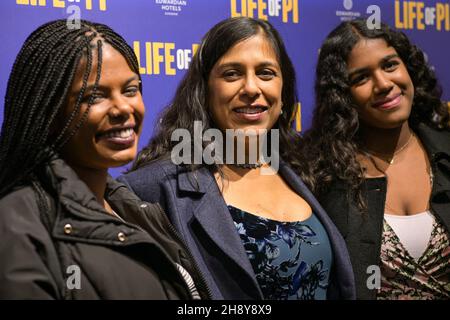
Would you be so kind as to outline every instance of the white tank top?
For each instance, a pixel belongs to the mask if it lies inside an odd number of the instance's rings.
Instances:
[[[385,213],[384,217],[386,221],[396,234],[403,246],[414,259],[418,260],[426,250],[430,239],[434,221],[435,219],[429,210],[424,212],[408,216],[399,216]]]

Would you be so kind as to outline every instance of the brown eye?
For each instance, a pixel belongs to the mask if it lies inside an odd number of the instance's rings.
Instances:
[[[364,83],[367,79],[368,78],[367,75],[363,74],[360,74],[351,78],[350,83],[352,86],[356,85],[360,85]]]
[[[395,60],[390,60],[392,61],[387,61],[384,66],[384,69],[388,71],[394,71],[397,67],[399,64],[399,62]]]
[[[87,95],[83,97],[82,102],[83,103],[88,103],[95,104],[99,103],[103,100],[104,96],[99,93],[93,93],[88,95]]]
[[[132,87],[128,87],[125,92],[125,95],[129,97],[133,97],[136,96],[139,90],[137,86],[130,86]]]
[[[258,74],[259,77],[264,80],[269,80],[273,79],[276,75],[276,72],[270,69],[262,69]]]
[[[226,80],[231,81],[238,79],[240,75],[240,72],[236,70],[232,69],[234,70],[228,70],[224,72],[222,76],[226,79]]]

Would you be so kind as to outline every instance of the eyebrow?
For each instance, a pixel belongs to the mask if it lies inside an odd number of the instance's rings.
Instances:
[[[139,79],[138,75],[134,75],[134,76],[125,81],[124,85],[126,86],[127,85],[131,82],[135,80],[139,80]],[[94,84],[90,85],[88,85],[85,90],[85,92],[87,92],[94,89]],[[98,84],[98,88],[101,88],[105,86],[99,85]],[[78,89],[78,94],[81,89],[81,87],[79,91]]]
[[[388,61],[393,58],[397,58],[400,56],[396,53],[385,56],[381,59],[380,64],[382,64]],[[356,74],[361,73],[367,70],[367,68],[365,67],[361,68],[360,68],[353,70],[350,71],[348,76],[351,77]]]
[[[218,70],[220,70],[228,68],[238,68],[243,66],[243,64],[242,63],[234,62],[230,62],[228,63],[222,64],[218,66]],[[269,61],[264,61],[257,66],[260,67],[269,67],[280,68],[279,64]]]

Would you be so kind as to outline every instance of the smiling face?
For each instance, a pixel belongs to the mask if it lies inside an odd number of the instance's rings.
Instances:
[[[384,39],[362,39],[355,45],[348,58],[347,62],[352,96],[358,108],[358,112],[362,125],[378,128],[388,129],[400,127],[408,120],[411,111],[414,95],[414,87],[405,65],[393,47],[388,46]]]
[[[72,128],[78,123],[87,107],[89,99],[92,96],[92,104],[85,122],[62,149],[62,157],[72,166],[103,170],[109,168],[123,165],[134,159],[137,151],[138,137],[140,133],[145,109],[139,87],[139,76],[131,70],[125,58],[109,44],[103,43],[102,52],[102,61],[99,85],[97,91],[93,93],[93,88],[97,72],[97,57],[96,50],[93,50],[93,66],[87,84],[87,89],[81,102],[80,111],[72,124]],[[82,61],[79,66],[67,98],[67,104],[64,111],[64,118],[66,122],[75,105],[78,94],[82,86],[86,61]]]
[[[259,34],[236,44],[223,55],[215,64],[210,73],[208,81],[208,95],[210,111],[217,126],[220,130],[231,129],[255,129],[272,129],[280,114],[282,105],[282,87],[283,83],[281,71],[276,54],[271,45],[264,35]]]

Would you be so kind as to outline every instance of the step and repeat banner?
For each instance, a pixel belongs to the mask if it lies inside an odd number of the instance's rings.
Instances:
[[[311,119],[313,102],[314,72],[319,48],[326,35],[341,21],[359,17],[379,16],[383,21],[407,34],[411,40],[424,50],[429,62],[435,70],[444,90],[443,99],[450,102],[450,0],[406,1],[402,0],[130,0],[2,0],[0,4],[0,91],[0,122],[3,118],[4,96],[8,77],[16,55],[27,36],[40,25],[51,20],[80,18],[107,24],[123,36],[134,49],[140,64],[140,70],[143,80],[146,115],[144,130],[140,142],[141,149],[150,138],[159,113],[170,101],[179,82],[185,73],[202,37],[214,24],[228,17],[246,16],[268,20],[279,30],[286,44],[288,52],[296,68],[300,103],[293,125],[298,131],[308,129]],[[120,168],[111,171],[114,176],[119,174]]]

